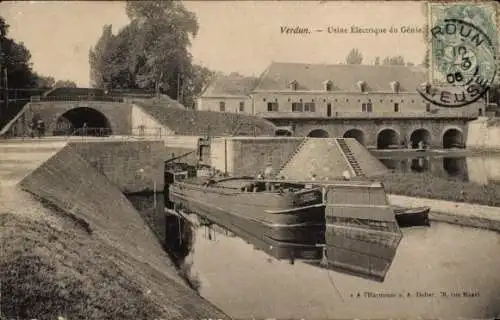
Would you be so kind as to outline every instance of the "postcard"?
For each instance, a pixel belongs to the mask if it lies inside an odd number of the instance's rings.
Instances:
[[[499,4],[493,1],[8,1],[0,3],[0,319],[334,319],[391,318],[488,319],[500,317],[500,158]]]

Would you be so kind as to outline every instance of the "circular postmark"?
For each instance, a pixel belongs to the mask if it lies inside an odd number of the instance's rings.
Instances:
[[[437,24],[430,30],[431,36],[431,64],[429,69],[431,80],[423,89],[417,89],[423,98],[436,105],[443,107],[461,107],[476,102],[485,94],[493,82],[496,74],[496,62],[495,47],[488,35],[479,28],[471,23],[458,19],[444,19],[441,23]]]

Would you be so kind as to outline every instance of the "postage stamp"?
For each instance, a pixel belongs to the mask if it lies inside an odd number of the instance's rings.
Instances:
[[[461,107],[479,100],[488,90],[495,80],[498,63],[498,39],[496,10],[493,4],[481,3],[457,3],[453,4],[429,3],[428,7],[429,37],[429,83],[419,91],[424,98],[433,104],[443,107]]]

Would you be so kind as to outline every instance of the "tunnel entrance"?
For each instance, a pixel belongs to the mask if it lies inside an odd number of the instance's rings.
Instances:
[[[55,130],[52,135],[72,135],[79,136],[83,135],[94,136],[108,136],[112,134],[111,126],[105,115],[95,109],[86,107],[80,107],[68,111],[61,116],[57,121]]]
[[[345,138],[353,138],[357,140],[361,145],[364,145],[364,132],[358,129],[353,129],[346,131],[343,136]]]
[[[464,139],[462,132],[457,129],[449,129],[444,133],[443,138],[443,148],[465,148]]]
[[[390,149],[399,148],[400,146],[399,135],[395,130],[391,129],[385,129],[381,131],[380,131],[377,137],[377,149]]]
[[[429,131],[425,129],[418,129],[414,131],[413,131],[410,137],[411,147],[411,148],[415,149],[419,147],[419,142],[422,141],[424,145],[425,146],[429,146],[431,142],[431,136]]]
[[[317,130],[312,130],[308,135],[308,137],[319,138],[327,138],[329,137],[328,133],[324,130],[320,129],[315,129]]]

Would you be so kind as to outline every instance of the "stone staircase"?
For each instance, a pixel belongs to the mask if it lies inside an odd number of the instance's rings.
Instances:
[[[278,176],[282,176],[287,179],[296,180],[310,180],[313,174],[320,179],[336,179],[341,178],[344,171],[353,171],[345,159],[342,151],[335,142],[335,139],[315,138],[306,138],[283,166]]]
[[[337,144],[342,151],[344,155],[346,160],[349,164],[351,166],[353,173],[354,171],[355,176],[365,176],[361,167],[355,156],[349,147],[344,139],[340,138],[339,138],[337,139],[336,140]]]
[[[294,159],[296,154],[299,153],[302,148],[307,142],[308,138],[304,138],[300,144],[297,147],[290,155],[287,159],[282,165],[279,171],[279,175],[277,176],[281,176],[284,172],[285,169],[294,165],[291,163]]]
[[[0,185],[18,184],[22,180],[54,155],[60,150],[66,146],[66,141],[57,141],[35,140],[31,139],[29,140],[8,140],[0,141]]]
[[[295,151],[294,151],[283,165],[278,176],[293,180],[307,180],[311,179],[312,175],[316,175],[317,179],[343,179],[343,175],[345,171],[349,172],[352,178],[359,178],[364,179],[385,174],[388,172],[387,168],[364,147],[354,139],[350,138],[305,138]]]

